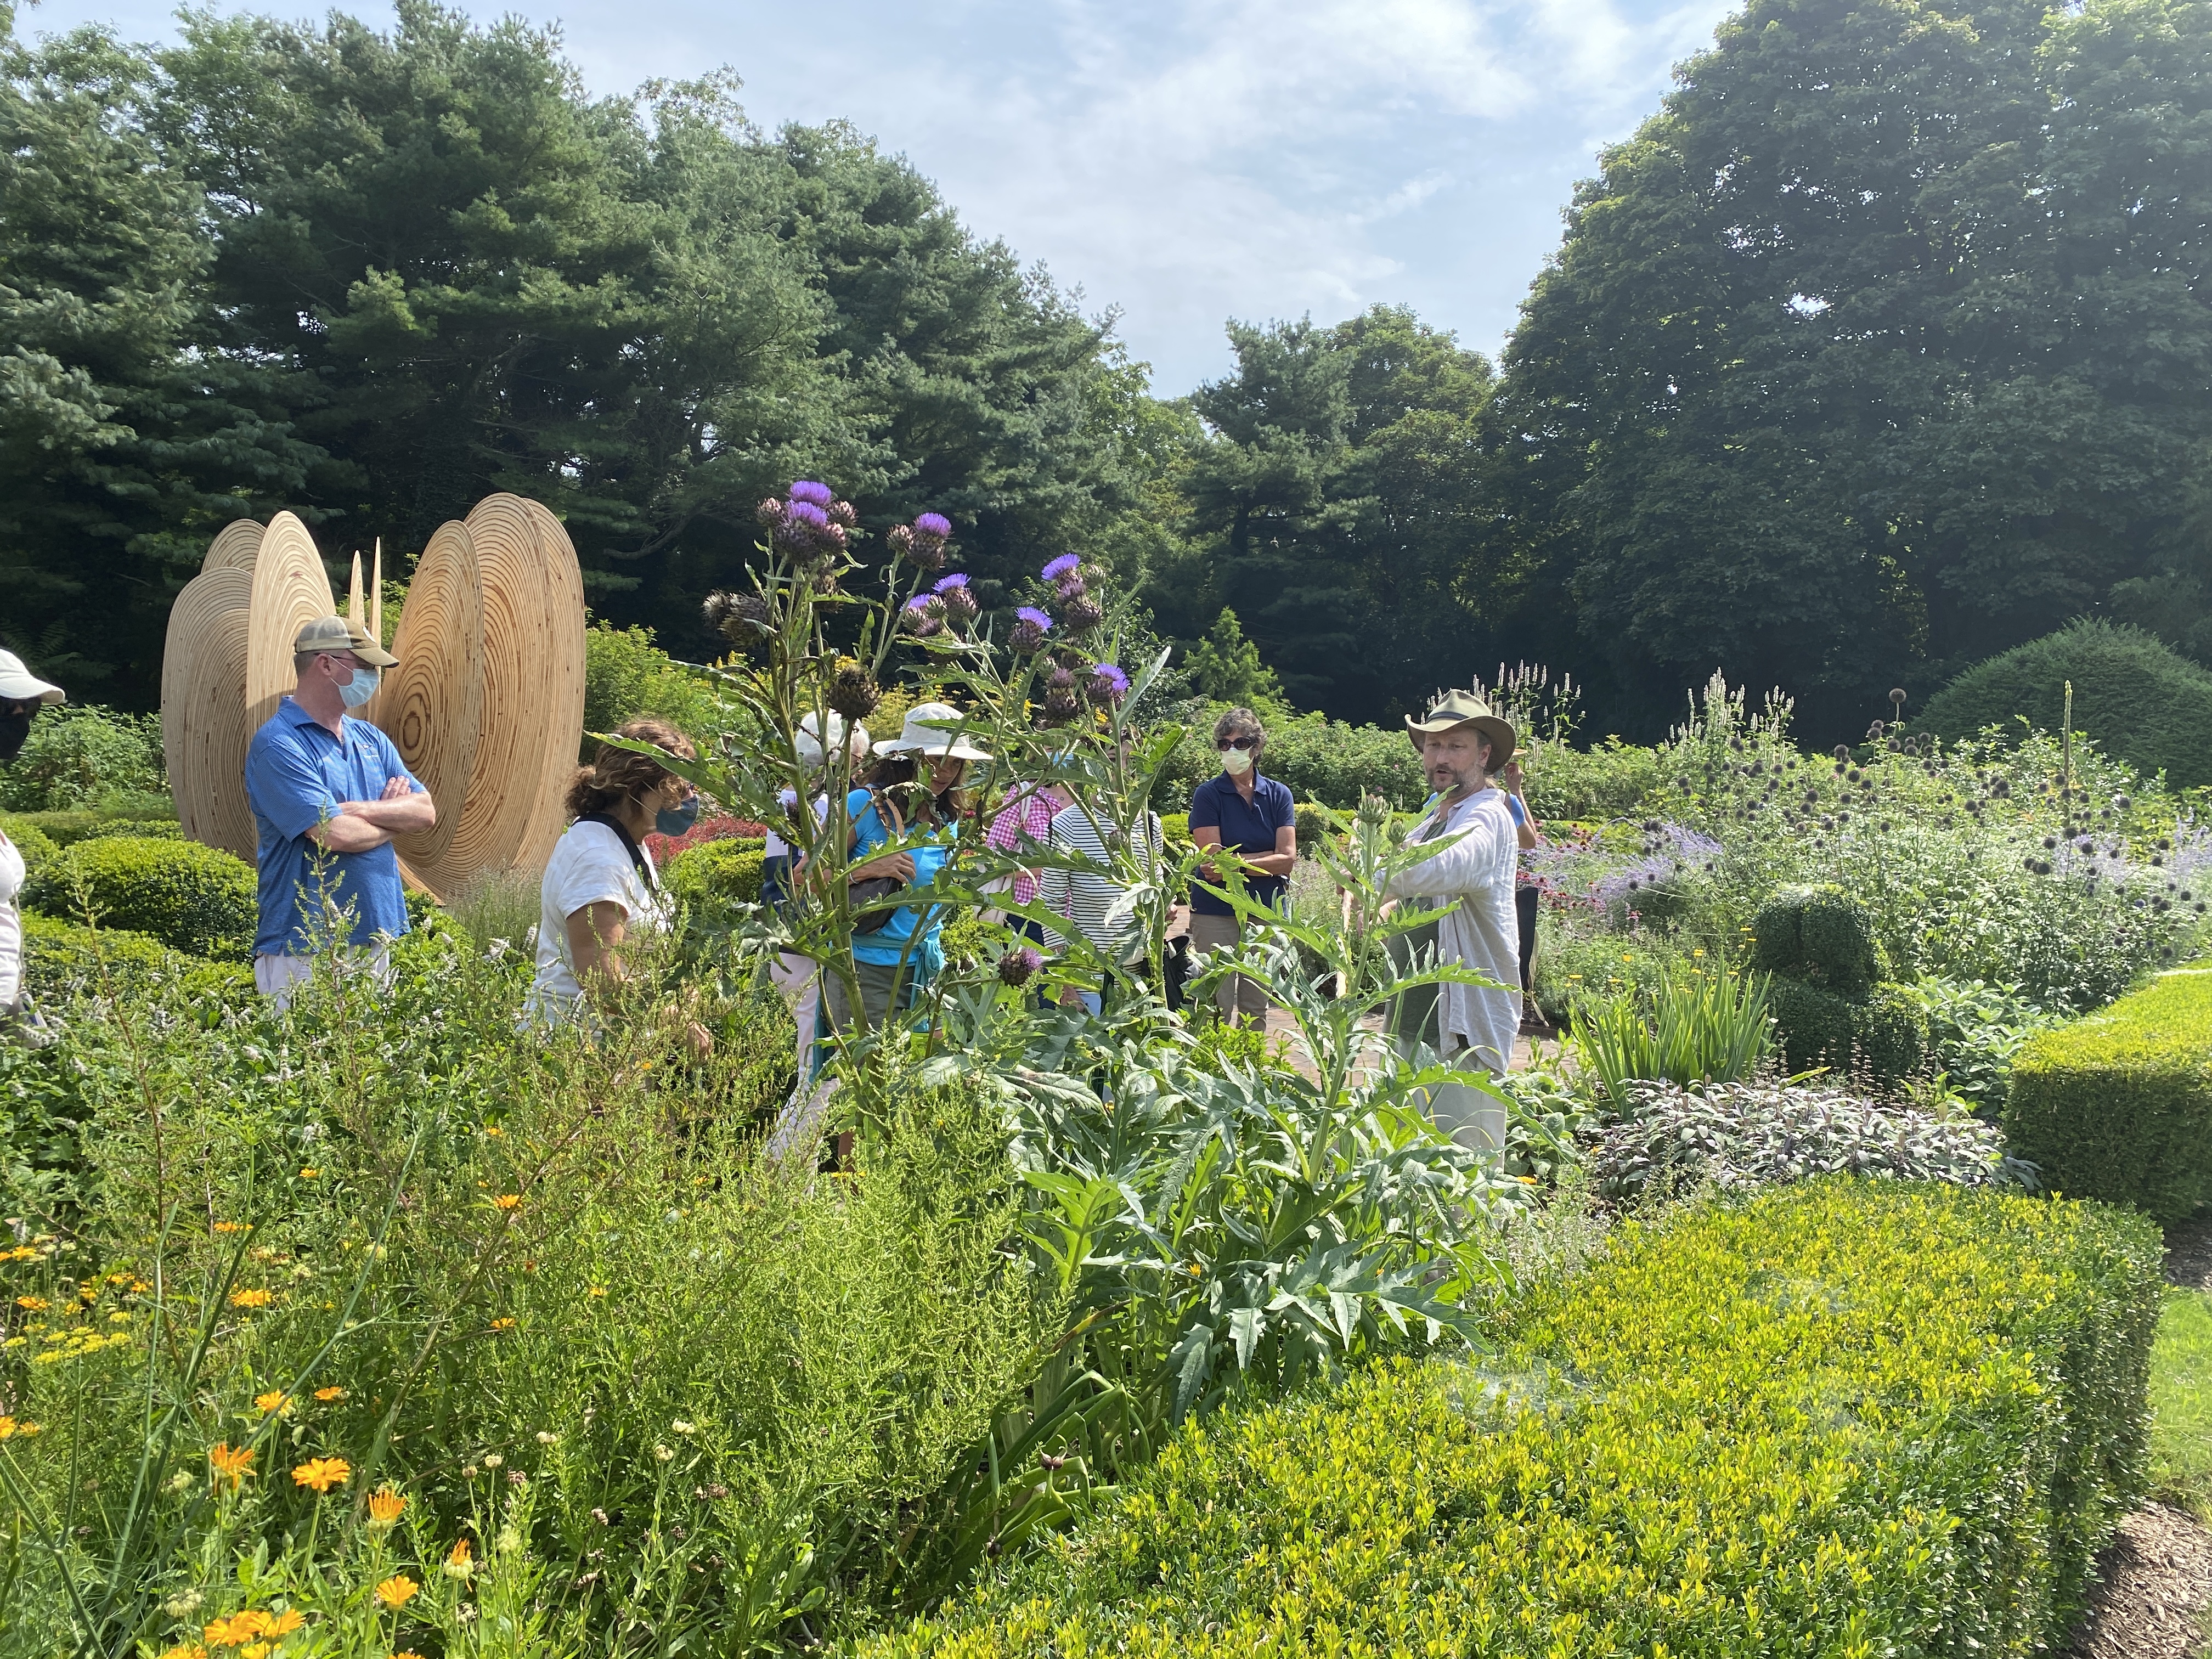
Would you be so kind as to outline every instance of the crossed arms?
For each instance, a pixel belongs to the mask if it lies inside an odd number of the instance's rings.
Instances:
[[[389,778],[379,800],[338,802],[332,816],[307,831],[309,836],[329,851],[343,854],[366,853],[391,841],[395,836],[430,829],[436,823],[436,808],[428,790],[416,790],[406,776],[396,775]]]

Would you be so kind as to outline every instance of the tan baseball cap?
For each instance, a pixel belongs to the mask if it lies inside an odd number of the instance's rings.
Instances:
[[[363,629],[343,617],[331,615],[307,623],[295,637],[295,653],[350,652],[366,664],[380,668],[395,665],[398,659],[374,641]]]

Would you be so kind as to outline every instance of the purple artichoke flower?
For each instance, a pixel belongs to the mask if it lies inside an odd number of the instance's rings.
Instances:
[[[756,507],[756,520],[764,527],[773,528],[781,525],[784,520],[785,504],[782,500],[772,496],[762,500]]]
[[[997,974],[1003,983],[1017,989],[1024,985],[1040,971],[1042,966],[1042,957],[1033,948],[1024,946],[1006,951],[1000,957]]]
[[[936,513],[931,512],[920,514],[914,521],[913,527],[915,534],[943,539],[950,537],[952,527],[948,519]]]
[[[969,584],[970,579],[967,574],[956,572],[942,577],[933,586],[933,592],[940,596],[948,596],[956,588],[964,589]]]
[[[1114,664],[1100,663],[1094,666],[1085,687],[1085,693],[1093,704],[1108,705],[1118,704],[1127,695],[1130,684],[1127,676]]]
[[[980,605],[969,586],[969,578],[965,574],[956,573],[940,580],[933,590],[942,599],[947,617],[955,623],[964,623],[974,621],[980,613]]]
[[[1079,635],[1097,626],[1103,619],[1103,611],[1086,596],[1076,595],[1061,606],[1061,620],[1071,634]]]
[[[793,503],[805,503],[820,508],[827,508],[834,500],[834,494],[826,484],[813,481],[802,480],[793,482],[787,493]]]
[[[830,526],[829,518],[823,506],[804,498],[793,500],[787,510],[787,520],[794,525],[804,524],[811,530],[827,530]]]
[[[941,632],[945,625],[945,605],[943,600],[933,594],[917,594],[908,601],[901,614],[901,625],[918,638],[929,638]]]
[[[1042,578],[1047,581],[1056,582],[1073,574],[1079,568],[1080,562],[1079,556],[1066,553],[1048,562],[1041,572]]]
[[[1025,606],[1018,611],[1017,622],[1009,636],[1009,643],[1016,652],[1024,654],[1031,654],[1041,649],[1053,624],[1052,617],[1041,611]]]

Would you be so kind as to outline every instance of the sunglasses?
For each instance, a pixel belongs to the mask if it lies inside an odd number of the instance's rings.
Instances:
[[[1239,751],[1249,752],[1256,749],[1262,740],[1255,737],[1221,738],[1217,744],[1217,748],[1221,750],[1235,750]]]

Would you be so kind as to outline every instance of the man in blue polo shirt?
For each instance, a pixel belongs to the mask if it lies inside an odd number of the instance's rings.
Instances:
[[[377,689],[381,669],[398,661],[357,625],[338,617],[309,622],[295,638],[296,689],[256,733],[247,754],[244,778],[258,830],[258,927],[255,946],[256,986],[283,1007],[319,956],[343,946],[380,960],[386,940],[408,931],[404,890],[392,838],[434,825],[435,805],[382,730],[345,712],[363,706]]]

